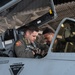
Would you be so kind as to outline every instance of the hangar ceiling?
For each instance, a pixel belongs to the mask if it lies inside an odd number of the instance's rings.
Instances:
[[[0,33],[5,31],[6,29],[10,28],[14,28],[15,26],[19,27],[20,26],[24,26],[22,25],[28,23],[33,20],[34,20],[43,14],[46,14],[44,13],[48,12],[49,8],[50,9],[48,5],[47,7],[48,4],[46,0],[43,0],[44,3],[42,3],[42,6],[39,6],[37,3],[37,10],[35,6],[35,4],[34,6],[35,2],[34,2],[34,5],[32,1],[33,0],[30,0],[33,5],[32,7],[31,4],[29,5],[24,6],[26,7],[22,6],[22,7],[20,6],[24,4],[23,3],[25,2],[22,2],[16,5],[15,9],[11,8],[10,10],[10,13],[8,13],[8,11],[3,12],[0,16]],[[63,18],[68,17],[75,18],[75,1],[71,1],[71,2],[62,3],[64,2],[60,3],[62,4],[58,3],[55,2],[55,8],[58,16],[57,17],[54,21],[52,21],[47,25],[49,25],[55,29],[56,29],[56,28],[60,22]],[[41,3],[42,0],[40,0],[39,4],[40,3]],[[28,10],[31,8],[33,8],[32,10]],[[35,7],[35,10],[33,10],[34,8]],[[12,11],[11,12],[12,9],[14,10]],[[22,0],[24,1],[26,0]],[[37,1],[39,0],[35,0]]]

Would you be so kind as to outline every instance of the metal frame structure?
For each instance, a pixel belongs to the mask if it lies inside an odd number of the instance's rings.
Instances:
[[[1,7],[0,8],[0,13],[4,11],[14,5],[21,1],[22,0],[12,0],[10,1],[6,4]]]

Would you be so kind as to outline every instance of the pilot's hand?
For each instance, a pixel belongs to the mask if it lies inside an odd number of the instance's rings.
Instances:
[[[41,58],[41,50],[39,49],[35,50],[32,51],[32,52],[34,56],[34,58]]]
[[[36,54],[41,54],[41,51],[38,47],[36,50]]]
[[[32,51],[34,55],[37,54],[41,54],[41,50],[38,48],[36,48]]]
[[[42,50],[37,48],[35,51],[34,59],[35,58],[42,58],[41,51]]]

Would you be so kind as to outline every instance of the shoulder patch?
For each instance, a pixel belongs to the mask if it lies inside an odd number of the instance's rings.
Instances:
[[[16,46],[21,46],[22,45],[21,41],[17,41],[16,44]]]

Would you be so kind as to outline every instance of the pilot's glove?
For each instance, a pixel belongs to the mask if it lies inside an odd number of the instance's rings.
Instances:
[[[34,58],[42,58],[41,51],[41,49],[37,48],[33,51],[35,52]]]

